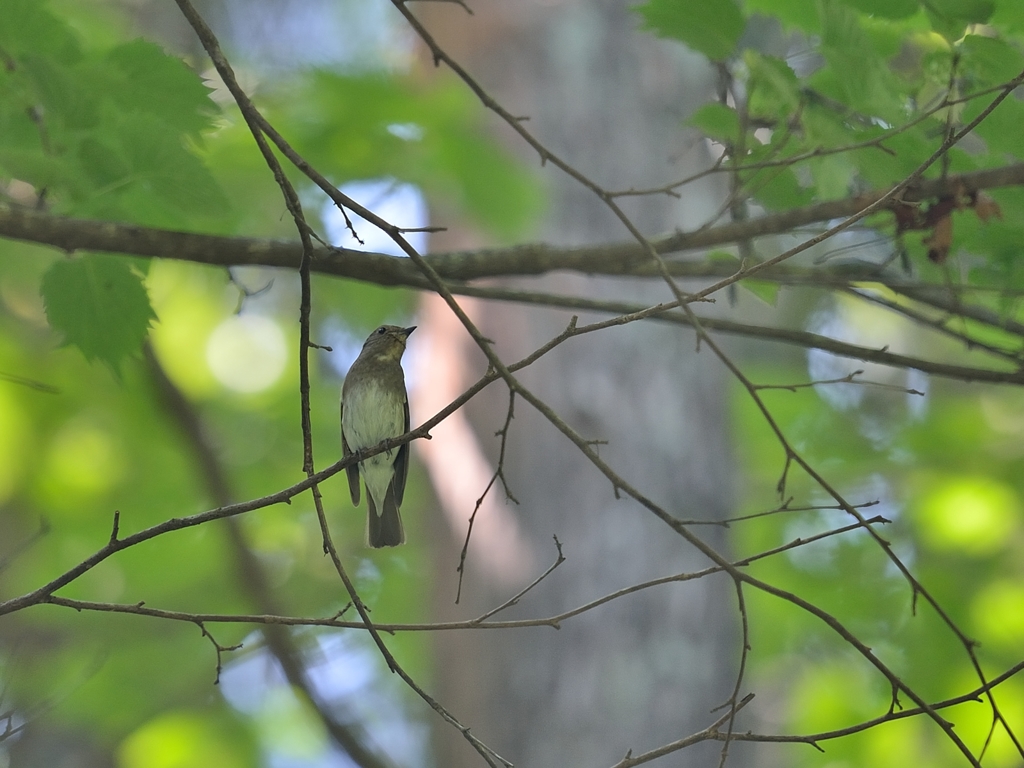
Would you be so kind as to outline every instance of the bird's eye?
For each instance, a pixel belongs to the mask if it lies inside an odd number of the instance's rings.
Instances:
[[[383,325],[376,330],[377,335],[383,335],[386,333],[386,329]]]

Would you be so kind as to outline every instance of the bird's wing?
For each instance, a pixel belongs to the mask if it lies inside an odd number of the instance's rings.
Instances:
[[[393,484],[396,502],[401,505],[404,495],[404,490],[408,471],[409,443],[405,443],[399,449],[394,464]],[[410,428],[410,415],[409,411],[408,398],[406,397],[404,401],[404,426],[403,433],[407,433]]]
[[[360,499],[360,480],[359,476],[358,463],[354,463],[346,468],[346,472],[348,479],[351,499],[354,506],[358,506]],[[344,405],[342,401],[340,414],[342,423],[341,433],[343,454],[343,458],[349,456],[353,453],[347,443],[344,433],[343,418]]]

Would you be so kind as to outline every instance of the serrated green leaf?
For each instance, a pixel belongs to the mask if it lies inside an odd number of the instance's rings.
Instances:
[[[156,117],[167,125],[195,138],[212,126],[212,118],[218,111],[213,101],[209,98],[210,90],[193,71],[189,69],[181,59],[167,54],[157,45],[141,40],[136,40],[113,48],[104,59],[117,74],[120,81],[110,92],[110,96],[126,111],[141,111]]]
[[[764,302],[772,306],[776,305],[781,286],[777,283],[751,279],[745,279],[738,282],[741,286]]]
[[[215,108],[201,79],[181,62],[150,42],[137,41],[117,46],[107,52],[61,56],[51,55],[45,46],[25,51],[0,76],[0,166],[5,175],[46,190],[53,205],[62,212],[133,221],[160,226],[195,226],[194,215],[209,220],[227,210],[226,199],[201,161],[187,148],[201,141],[200,131],[210,126]],[[62,24],[39,9],[29,12],[22,0],[0,0],[0,24],[6,31],[6,9],[15,17],[29,19],[20,25],[33,34],[36,27],[55,35],[53,24]],[[30,0],[33,6],[45,7],[37,0]]]
[[[120,127],[120,138],[133,174],[140,179],[135,186],[150,189],[161,202],[185,213],[214,213],[227,207],[227,202],[215,181],[198,158],[186,149],[177,133],[162,126],[159,120],[147,115],[128,115]]]
[[[733,0],[718,0],[714,2],[690,2],[686,0],[650,0],[634,8],[644,19],[644,28],[651,30],[660,36],[679,40],[690,48],[703,54],[713,61],[723,61],[735,53],[737,44],[746,26],[746,21],[740,8]]]
[[[808,80],[815,90],[864,114],[879,117],[891,123],[899,122],[904,116],[905,95],[901,86],[885,59],[875,47],[875,40],[868,33],[859,14],[843,4],[822,4],[823,29],[820,49],[828,64]]]
[[[79,258],[56,261],[42,277],[41,292],[49,324],[64,336],[64,343],[77,346],[88,360],[100,359],[118,373],[122,359],[139,352],[152,321],[156,318],[141,278],[120,259],[103,255],[89,255]]]
[[[725,142],[735,142],[739,136],[740,130],[739,118],[735,110],[716,101],[702,106],[691,115],[686,122],[697,129],[710,138]]]
[[[743,56],[749,72],[748,85],[749,92],[748,111],[753,116],[768,118],[787,119],[797,110],[800,102],[800,86],[794,71],[781,59],[751,51],[746,51]]]
[[[75,156],[93,185],[87,196],[76,201],[76,214],[108,219],[117,218],[157,226],[185,226],[190,216],[212,218],[223,214],[229,209],[227,199],[202,161],[183,146],[180,134],[153,116],[140,113],[117,113],[112,110],[104,114],[104,135],[90,133],[81,142]]]

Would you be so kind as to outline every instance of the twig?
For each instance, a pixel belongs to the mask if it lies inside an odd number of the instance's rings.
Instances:
[[[795,384],[753,384],[754,389],[759,391],[770,390],[780,390],[795,392],[801,389],[836,384],[854,384],[860,386],[871,386],[911,395],[924,396],[924,393],[914,389],[888,383],[862,380],[857,377],[864,374],[864,370],[856,370],[845,376],[826,380],[818,380]]]
[[[366,628],[391,670],[399,674],[405,682],[448,722],[460,730],[482,757],[492,766],[511,765],[477,738],[417,684],[399,665],[374,627],[367,609],[343,566],[331,540],[314,471],[309,408],[308,352],[309,332],[309,265],[312,247],[297,195],[285,176],[274,154],[263,138],[264,132],[280,145],[284,141],[255,108],[235,79],[230,66],[222,54],[216,37],[191,5],[190,0],[175,0],[189,21],[243,114],[252,133],[285,196],[289,209],[295,219],[303,244],[303,257],[299,267],[302,290],[300,360],[300,394],[302,402],[301,416],[304,451],[303,468],[307,475],[322,532],[325,552],[330,555],[335,568]],[[337,200],[379,226],[381,219],[337,192]],[[396,230],[392,237],[402,238]]]
[[[685,738],[677,740],[636,756],[632,755],[631,751],[621,760],[612,767],[615,768],[629,768],[650,762],[656,759],[673,753],[697,743],[721,737],[720,727],[726,722],[731,722],[737,712],[749,703],[754,698],[754,694],[748,694],[725,714],[705,729]],[[730,733],[726,738],[732,738]]]
[[[33,390],[47,394],[60,394],[61,390],[55,386],[26,377],[15,374],[0,372],[0,380],[26,387]]]
[[[509,391],[509,404],[504,425],[496,434],[501,437],[498,461],[493,474],[481,495],[478,499],[468,521],[466,535],[460,556],[457,572],[459,576],[455,603],[459,604],[461,596],[465,566],[471,535],[476,517],[486,497],[497,480],[501,480],[507,498],[518,504],[510,490],[504,474],[504,460],[508,435],[512,419],[514,418],[514,403],[515,395],[514,391]]]
[[[698,580],[724,571],[721,566],[711,566],[699,571],[680,573],[649,580],[620,589],[584,604],[555,615],[533,619],[490,621],[475,619],[464,621],[421,623],[374,623],[375,629],[385,633],[507,629],[548,626],[555,629],[566,621],[589,612],[605,604],[654,587]],[[145,603],[123,604],[86,601],[49,595],[38,602],[73,609],[128,614],[174,621],[189,622],[251,624],[261,625],[276,624],[295,626],[317,626],[366,630],[363,621],[341,621],[339,613],[327,618],[309,618],[259,614],[203,614],[150,608]],[[842,535],[865,527],[858,522],[806,537],[798,537],[787,543],[735,561],[733,566],[742,567],[835,536]],[[879,515],[867,520],[866,524],[887,524],[888,520]]]
[[[544,580],[558,567],[566,560],[563,553],[561,544],[556,535],[553,537],[557,552],[557,557],[553,564],[550,566],[532,582],[506,601],[498,606],[486,612],[476,619],[470,622],[470,624],[481,624],[491,617],[504,610],[519,603],[520,599]]]

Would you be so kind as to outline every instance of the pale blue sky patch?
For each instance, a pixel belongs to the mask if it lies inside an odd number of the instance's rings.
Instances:
[[[425,227],[428,221],[428,212],[425,200],[417,187],[390,178],[350,182],[341,186],[340,191],[390,223],[403,228],[415,229]],[[391,238],[382,231],[351,211],[347,211],[350,220],[359,237],[366,244],[361,244],[352,236],[341,213],[333,202],[329,200],[324,203],[322,217],[328,241],[335,246],[402,256],[406,255]],[[409,232],[404,236],[419,253],[423,253],[428,245],[426,232]]]

